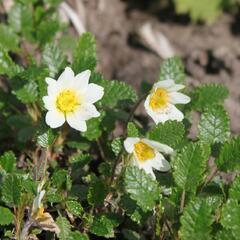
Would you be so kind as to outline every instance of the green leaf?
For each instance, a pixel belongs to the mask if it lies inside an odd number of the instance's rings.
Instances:
[[[231,230],[227,230],[225,229],[223,230],[222,230],[218,232],[217,231],[216,238],[214,239],[219,240],[231,240],[229,239],[233,240],[237,240],[238,239],[234,237]]]
[[[70,190],[72,185],[72,183],[69,175],[67,171],[68,170],[62,169],[58,169],[60,170],[56,170],[53,174],[52,179],[53,184],[59,189],[63,190],[65,189]]]
[[[50,128],[49,130],[45,132],[37,137],[37,142],[40,146],[45,148],[49,147],[53,144],[56,139],[56,135],[54,135],[52,130]]]
[[[207,142],[211,144],[216,143],[222,143],[226,141],[229,138],[230,134],[230,125],[229,127],[230,121],[227,113],[222,106],[216,106],[214,107],[206,110],[201,116],[200,122],[198,127],[199,131],[199,132],[198,136],[200,140]]]
[[[96,42],[94,36],[90,33],[86,33],[82,34],[77,45],[76,49],[74,50],[73,59],[73,64],[72,66],[75,73],[80,73],[80,72],[85,70],[88,69],[92,71],[95,69],[97,63],[96,54]]]
[[[220,151],[219,157],[216,159],[216,163],[219,169],[219,170],[229,172],[240,170],[240,136],[237,136],[239,137],[230,140],[224,144]]]
[[[112,150],[116,157],[117,156],[120,154],[120,153],[122,149],[122,147],[123,147],[121,138],[116,138],[112,141],[111,146]]]
[[[131,199],[135,200],[140,207],[145,211],[147,211],[152,210],[155,205],[157,200],[159,200],[160,196],[160,189],[157,182],[148,174],[145,173],[145,171],[135,166],[128,166],[125,173],[124,180],[125,187],[131,198]]]
[[[100,207],[103,205],[105,197],[106,197],[107,193],[107,187],[104,182],[100,179],[93,175],[92,174],[90,185],[88,191],[88,201],[91,205],[96,207]]]
[[[9,51],[9,50],[13,51],[17,50],[18,46],[18,41],[19,43],[18,36],[12,31],[13,30],[5,25],[1,24],[0,25],[0,36],[1,36],[0,40],[0,44],[5,50]]]
[[[60,233],[58,234],[58,238],[61,240],[69,240],[69,238],[71,234],[71,226],[69,222],[65,217],[59,216],[58,217],[56,221],[57,224],[60,229]]]
[[[212,22],[221,14],[222,10],[221,11],[222,5],[222,1],[220,0],[210,0],[212,1],[204,0],[199,1],[187,0],[174,0],[176,8],[177,13],[182,14],[184,14],[189,13],[192,20],[195,22],[200,21],[198,20],[204,21],[210,23]]]
[[[95,217],[92,224],[90,228],[91,233],[92,233],[100,237],[111,238],[115,237],[114,236],[114,231],[115,223],[112,219],[105,215],[102,215]]]
[[[211,214],[211,209],[208,205],[204,199],[195,199],[190,202],[186,207],[180,220],[181,224],[180,232],[180,236],[182,240],[194,239],[203,240],[207,240],[207,239],[211,240],[212,238],[210,234],[211,230],[211,224],[213,223],[214,219],[212,215]]]
[[[178,147],[179,143],[181,143],[182,140],[185,133],[185,129],[183,124],[182,122],[172,121],[168,121],[164,123],[160,123],[152,128],[148,133],[148,138],[168,145],[174,148]]]
[[[185,73],[184,66],[180,58],[178,57],[173,57],[163,61],[162,66],[161,64],[160,75],[159,80],[169,80],[169,79],[173,80],[177,83],[184,83],[185,81]]]
[[[20,203],[21,193],[21,188],[22,188],[20,180],[17,176],[18,175],[7,175],[4,179],[1,188],[2,196],[2,200],[7,204],[12,204],[16,206]]]
[[[209,158],[210,153],[210,149],[208,145],[199,143],[190,143],[184,147],[181,151],[181,152],[176,155],[173,160],[172,167],[173,165],[173,174],[176,184],[183,190],[185,190],[191,192],[195,192],[197,187],[202,183],[204,178],[204,174],[207,168],[208,156]]]
[[[234,199],[232,200],[236,200],[240,202],[240,176],[238,176],[234,179],[234,183],[233,181],[232,185],[229,190],[229,198]]]
[[[136,232],[128,229],[123,229],[123,232],[122,230],[125,239],[128,240],[145,240],[144,236],[142,236]]]
[[[81,203],[73,200],[70,200],[66,202],[67,210],[72,214],[79,217],[81,216],[84,210],[83,209],[82,205],[80,204]]]
[[[57,73],[63,68],[66,63],[66,59],[65,57],[57,45],[53,43],[51,43],[45,45],[42,56],[42,63],[49,67],[49,73],[51,77],[56,77]]]
[[[16,163],[16,159],[15,155],[12,151],[8,151],[4,153],[0,158],[0,167],[2,167],[5,171],[9,173],[12,172],[15,167]]]
[[[12,223],[13,223],[14,219],[14,216],[12,212],[7,208],[1,207],[0,205],[0,225],[8,225]]]
[[[69,240],[89,240],[89,238],[86,234],[78,232],[79,231],[74,231],[76,232],[72,232],[70,235],[70,236]]]
[[[223,227],[227,229],[232,231],[233,236],[237,239],[239,239],[240,233],[240,205],[239,205],[237,200],[235,200],[229,199],[225,205],[223,206],[222,211],[221,220],[220,220]]]
[[[40,43],[41,45],[45,45],[47,43],[51,42],[55,36],[56,34],[59,30],[60,26],[58,21],[53,19],[48,19],[50,20],[41,21],[41,22],[38,27],[37,32],[37,39]]]
[[[14,76],[16,73],[20,71],[20,67],[15,64],[10,57],[5,49],[0,46],[0,75],[6,75],[10,77]]]
[[[36,82],[30,82],[26,84],[21,88],[13,92],[16,96],[18,100],[22,102],[23,104],[27,104],[32,103],[36,101],[37,101],[38,97],[38,86]]]
[[[133,122],[129,122],[127,126],[127,129],[128,137],[139,137],[140,134],[138,129],[134,123]]]
[[[194,89],[192,102],[194,109],[200,110],[200,111],[207,107],[208,108],[217,104],[222,104],[226,98],[227,98],[229,93],[227,88],[222,84],[210,83],[206,84],[204,84]]]

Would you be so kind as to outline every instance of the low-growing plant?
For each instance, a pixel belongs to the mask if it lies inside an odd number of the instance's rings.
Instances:
[[[230,135],[230,120],[223,104],[228,95],[228,91],[224,85],[214,83],[205,84],[193,89],[185,88],[185,78],[184,67],[180,59],[176,57],[166,60],[161,64],[160,73],[154,85],[143,84],[142,91],[138,95],[130,85],[116,80],[106,80],[102,74],[97,71],[96,43],[92,33],[85,33],[77,40],[65,36],[66,29],[54,13],[59,2],[55,0],[38,1],[34,0],[23,1],[17,0],[11,10],[6,22],[1,24],[0,53],[0,72],[1,76],[0,111],[0,239],[58,239],[63,240],[114,239],[139,240],[150,239],[232,239],[239,240],[240,226],[240,137]],[[137,115],[136,110],[143,101],[147,115]],[[192,125],[198,125],[197,135],[189,134]],[[198,124],[193,119],[193,114],[199,116]]]

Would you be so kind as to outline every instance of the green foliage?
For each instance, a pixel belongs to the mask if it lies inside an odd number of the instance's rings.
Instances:
[[[222,5],[222,0],[210,0],[212,1],[204,0],[199,1],[191,0],[175,0],[176,10],[178,13],[182,14],[189,13],[192,20],[196,22],[200,20],[205,21],[209,23],[213,22],[221,13],[222,12],[221,3]]]
[[[221,218],[221,223],[225,229],[231,230],[232,234],[236,239],[239,237],[240,231],[240,206],[238,202],[238,201],[230,199],[229,199],[225,205],[223,206]]]
[[[178,57],[173,57],[166,60],[164,60],[161,66],[159,79],[162,80],[169,80],[169,79],[173,80],[177,83],[179,83],[181,84],[185,82],[185,73],[184,66],[180,58]]]
[[[96,44],[94,36],[90,33],[84,33],[80,38],[76,48],[74,51],[73,61],[73,65],[72,66],[75,72],[80,72],[85,70],[88,69],[93,71],[95,68],[97,63],[96,54]]]
[[[204,84],[194,89],[192,98],[193,96],[192,104],[194,108],[195,109],[200,110],[200,111],[206,108],[210,108],[215,106],[213,105],[222,104],[224,101],[228,96],[228,90],[224,85],[220,84],[212,83],[207,83],[209,84]]]
[[[56,220],[56,222],[58,226],[60,229],[60,233],[58,234],[58,238],[61,240],[68,240],[71,234],[71,226],[68,220],[64,217],[60,215]]]
[[[184,133],[185,135],[185,130],[184,126],[181,122],[173,121],[168,121],[164,123],[160,123],[152,128],[148,133],[148,137],[153,140],[163,143],[175,148],[179,146],[179,145],[183,139]]]
[[[83,208],[79,202],[72,200],[70,200],[66,202],[66,205],[69,212],[74,215],[80,217],[84,210],[83,209]]]
[[[14,215],[13,214],[8,208],[0,207],[0,226],[3,225],[7,225],[13,223],[14,219]]]
[[[186,207],[180,220],[182,225],[180,229],[180,235],[181,239],[185,240],[186,239],[197,239],[201,240],[208,239],[212,239],[211,234],[210,236],[211,228],[212,227],[210,227],[214,220],[213,216],[211,214],[211,210],[205,200],[197,199],[195,199],[190,202]]]
[[[222,106],[215,106],[209,109],[208,109],[202,114],[198,128],[199,130],[199,139],[206,142],[211,143],[222,143],[226,141],[229,138],[230,134],[229,118],[228,115]]]
[[[229,190],[229,196],[230,198],[235,200],[240,201],[240,176],[237,176],[234,181],[230,189]]]
[[[56,138],[56,137],[51,129],[50,129],[46,131],[37,137],[37,143],[42,147],[46,148],[51,146],[54,142]]]
[[[220,151],[220,153],[216,161],[216,163],[219,169],[226,172],[235,171],[240,169],[240,137],[238,137],[230,140],[224,144]]]
[[[5,50],[9,50],[13,51],[17,50],[18,46],[18,36],[13,32],[11,28],[7,27],[6,25],[0,24],[0,34],[1,38],[0,40],[0,44]]]
[[[124,183],[126,190],[129,194],[132,199],[136,201],[139,206],[145,211],[147,211],[151,210],[159,199],[160,197],[160,189],[157,182],[151,178],[151,176],[147,174],[142,170],[138,168],[133,166],[129,166],[126,170],[124,179]]]
[[[198,186],[202,183],[204,178],[204,174],[207,168],[207,162],[209,157],[210,151],[209,146],[205,144],[197,143],[190,143],[182,149],[174,158],[174,160],[172,164],[173,168],[173,174],[176,184],[183,190],[191,192],[195,192]]]
[[[14,170],[16,163],[16,159],[15,155],[12,151],[8,151],[4,153],[0,158],[0,167],[4,169],[6,172],[10,173]]]
[[[2,200],[7,204],[16,205],[20,204],[21,194],[21,190],[22,186],[21,185],[21,181],[17,175],[13,174],[10,174],[5,177],[1,186],[1,188]]]
[[[127,126],[127,129],[128,137],[139,137],[139,134],[140,136],[139,130],[133,122],[129,122]]]
[[[50,43],[45,45],[42,56],[42,63],[48,66],[50,76],[54,78],[58,73],[64,66],[66,62],[66,60],[58,46],[52,43]]]

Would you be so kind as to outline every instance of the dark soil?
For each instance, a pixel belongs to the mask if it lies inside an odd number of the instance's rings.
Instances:
[[[186,67],[187,79],[187,83],[190,87],[198,85],[202,83],[213,82],[224,83],[229,89],[230,95],[225,104],[231,118],[231,129],[233,133],[240,133],[240,17],[226,14],[217,20],[214,24],[210,25],[191,24],[189,20],[188,16],[175,16],[173,6],[164,7],[157,3],[149,5],[149,1],[133,0],[124,1],[118,0],[92,0],[83,2],[86,9],[86,22],[87,30],[93,32],[97,39],[99,60],[99,68],[108,79],[117,79],[129,83],[139,90],[142,81],[153,82],[157,79],[162,59],[151,51],[145,48],[135,41],[133,36],[142,24],[149,22],[153,25],[154,29],[161,31],[169,40],[177,55],[182,58]]]

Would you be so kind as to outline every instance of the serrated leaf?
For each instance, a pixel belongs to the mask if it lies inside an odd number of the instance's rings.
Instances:
[[[169,80],[169,79],[173,80],[177,83],[184,83],[185,81],[185,73],[184,66],[180,58],[178,57],[173,57],[163,61],[162,66],[161,64],[160,75],[159,80]]]
[[[53,174],[52,179],[53,184],[59,189],[63,190],[64,189],[70,190],[72,185],[71,179],[67,171],[68,170],[61,169],[60,170],[56,170]]]
[[[211,144],[216,143],[222,143],[226,141],[229,138],[230,134],[230,128],[229,124],[230,121],[227,113],[222,106],[216,106],[214,107],[206,110],[201,116],[200,122],[198,127],[199,131],[199,132],[198,136],[200,140],[207,142]]]
[[[218,232],[217,233],[215,239],[216,240],[231,240],[229,239],[233,240],[237,240],[238,239],[234,237],[231,230],[227,230],[226,229],[222,230]]]
[[[74,72],[79,73],[84,70],[88,69],[93,71],[95,68],[97,63],[96,54],[96,42],[94,36],[90,33],[83,33],[80,38],[76,48],[74,51],[72,69],[73,67]]]
[[[148,138],[168,145],[174,148],[176,148],[182,140],[185,133],[185,129],[183,124],[182,122],[172,121],[168,121],[164,123],[160,123],[152,128],[148,133]]]
[[[10,51],[8,50],[15,51],[18,47],[18,36],[13,32],[11,28],[10,29],[7,25],[1,24],[0,25],[0,36],[1,36],[0,40],[0,44],[5,50]]]
[[[49,130],[45,132],[37,137],[37,143],[42,147],[46,148],[51,146],[54,142],[56,138],[56,135],[54,135],[52,130],[50,128]]]
[[[12,172],[15,167],[16,162],[16,158],[15,155],[12,151],[8,151],[4,153],[0,158],[0,167],[2,167],[5,171],[9,173]]]
[[[123,147],[121,138],[116,138],[112,141],[111,146],[112,150],[116,157],[117,156],[118,156],[122,149],[122,147]]]
[[[14,216],[12,212],[7,208],[1,207],[0,205],[0,225],[8,225],[12,223],[13,223],[14,219]]]
[[[204,84],[194,89],[192,102],[194,109],[200,110],[200,111],[204,109],[204,108],[208,108],[217,104],[222,104],[224,101],[228,96],[228,90],[224,85],[215,83],[207,83],[209,84]]]
[[[20,203],[21,193],[21,184],[20,179],[16,176],[18,175],[10,174],[12,175],[7,175],[4,179],[1,188],[2,196],[2,200],[7,204],[11,204],[16,206]]]
[[[83,209],[82,205],[80,204],[81,203],[73,200],[70,200],[66,202],[67,210],[72,214],[76,216],[80,217],[84,210]]]
[[[79,231],[74,231],[76,232],[72,232],[70,235],[70,236],[69,240],[89,240],[89,238],[86,234],[78,232]]]
[[[221,219],[221,223],[223,226],[225,228],[232,231],[233,236],[237,239],[239,238],[240,234],[240,205],[239,205],[237,200],[235,200],[229,199],[225,205],[223,206],[222,211]]]
[[[0,46],[0,75],[6,75],[10,77],[14,76],[16,73],[20,71],[20,67],[14,63],[10,57],[5,49]]]
[[[131,198],[131,199],[135,200],[140,207],[145,211],[147,211],[152,210],[156,203],[156,202],[160,197],[160,189],[157,182],[148,174],[146,174],[144,170],[139,168],[135,166],[128,166],[125,173],[124,179],[124,183],[126,190],[129,194]]]
[[[204,178],[204,174],[207,168],[207,166],[208,158],[210,154],[210,150],[209,146],[205,144],[195,143],[190,143],[184,147],[174,158],[172,163],[173,169],[173,173],[174,179],[177,185],[183,190],[191,192],[195,192],[197,187],[202,183]]]
[[[88,202],[93,206],[98,207],[102,206],[107,193],[107,187],[102,180],[93,175],[91,176],[91,180],[88,191]]]
[[[60,233],[58,234],[58,238],[61,240],[69,240],[69,238],[71,234],[71,226],[69,222],[65,217],[59,216],[56,220],[56,222],[58,226],[60,229]]]
[[[238,176],[234,179],[234,183],[233,181],[232,185],[229,190],[229,197],[232,199],[236,200],[240,202],[240,176]]]
[[[38,86],[36,82],[30,82],[26,84],[21,88],[15,91],[13,91],[14,95],[16,95],[17,99],[23,103],[26,104],[32,103],[36,101],[37,101],[38,97]]]
[[[220,152],[219,156],[216,160],[216,163],[218,167],[220,170],[228,172],[240,170],[240,137],[238,137],[233,139],[232,139],[225,143],[221,149]]]
[[[138,129],[134,123],[133,122],[129,122],[127,126],[127,131],[128,137],[139,137],[140,134]]]
[[[180,236],[182,240],[194,239],[203,240],[211,240],[212,238],[210,234],[211,230],[211,224],[213,223],[214,219],[212,215],[211,214],[211,209],[208,205],[204,199],[195,199],[190,202],[186,207],[180,220],[181,224],[180,232]]]
[[[92,233],[100,237],[111,238],[115,237],[114,236],[114,229],[113,229],[115,225],[113,221],[105,215],[101,215],[96,217],[95,217],[92,224],[90,228],[91,233]]]
[[[56,77],[57,73],[63,68],[66,62],[66,58],[65,57],[61,51],[58,46],[53,43],[51,43],[45,45],[42,56],[42,63],[49,67],[49,73],[51,77]]]

